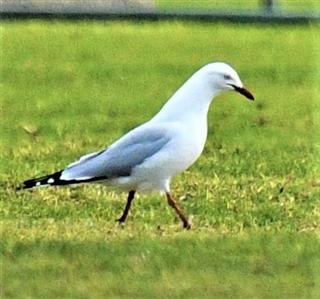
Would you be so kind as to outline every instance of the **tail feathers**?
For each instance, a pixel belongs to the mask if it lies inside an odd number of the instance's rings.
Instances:
[[[91,182],[101,180],[105,180],[108,178],[106,177],[96,177],[92,178],[80,179],[64,180],[60,179],[63,170],[41,177],[27,180],[23,182],[22,186],[18,187],[16,190],[28,189],[36,187],[44,186],[48,185],[49,186],[59,186],[73,184],[77,184],[87,182]]]

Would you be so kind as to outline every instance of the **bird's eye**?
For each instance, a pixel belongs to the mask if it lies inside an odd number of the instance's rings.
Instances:
[[[232,79],[230,75],[224,74],[223,77],[225,80],[231,80]]]

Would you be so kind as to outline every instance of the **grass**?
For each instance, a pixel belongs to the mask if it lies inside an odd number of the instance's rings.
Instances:
[[[52,22],[1,22],[1,108],[0,145],[1,153],[0,195],[2,274],[2,296],[8,298],[206,298],[318,298],[320,293],[320,278],[319,231],[320,225],[319,136],[320,105],[318,100],[319,54],[318,26],[286,27],[184,23]],[[163,197],[157,194],[142,195],[135,201],[126,227],[118,227],[114,221],[119,216],[125,202],[125,195],[93,185],[87,186],[45,189],[16,193],[15,186],[24,179],[60,169],[82,154],[102,148],[135,126],[151,117],[191,73],[205,63],[218,60],[226,61],[235,66],[244,82],[256,96],[254,104],[235,94],[225,94],[215,100],[209,112],[209,135],[204,153],[197,163],[173,181],[173,190],[188,213],[193,216],[194,229],[189,232],[182,231]]]
[[[212,298],[212,296],[220,298],[316,298],[319,293],[319,256],[320,244],[315,244],[313,239],[308,236],[297,236],[277,237],[271,240],[262,236],[251,237],[250,241],[235,236],[226,238],[199,238],[197,233],[189,236],[169,238],[159,237],[155,239],[137,238],[113,241],[92,241],[82,242],[74,241],[19,243],[6,255],[10,265],[10,271],[4,282],[11,286],[6,293],[8,297],[16,297],[12,285],[23,289],[25,298],[185,298]]]
[[[176,1],[168,0],[156,0],[157,7],[164,10],[171,9],[184,9],[201,10],[205,9],[214,10],[232,10],[245,11],[252,10],[257,11],[263,9],[262,1],[256,0],[231,0],[227,2],[222,0],[180,0]],[[315,0],[306,0],[302,1],[296,0],[283,0],[275,2],[276,8],[283,12],[310,12],[315,9],[319,10],[320,6],[319,1]]]

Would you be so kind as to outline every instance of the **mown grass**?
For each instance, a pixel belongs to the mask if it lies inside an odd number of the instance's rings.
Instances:
[[[199,10],[209,9],[214,11],[219,10],[227,10],[248,11],[252,10],[256,11],[264,9],[263,2],[258,0],[245,0],[241,1],[235,0],[231,0],[227,2],[222,0],[180,0],[176,1],[164,0],[156,0],[155,2],[158,8],[167,10],[170,9]],[[316,9],[319,10],[320,6],[319,1],[315,0],[294,1],[290,0],[282,0],[275,3],[275,7],[278,11],[283,12],[292,12],[292,11],[300,13],[303,12],[310,12]]]
[[[319,285],[320,265],[319,255],[320,243],[314,243],[314,238],[306,235],[269,238],[263,235],[248,238],[238,237],[222,237],[202,238],[197,234],[192,233],[188,236],[169,238],[136,238],[114,241],[90,241],[18,242],[6,255],[5,267],[10,269],[4,279],[6,297],[16,298],[17,288],[24,290],[21,297],[28,298],[317,298],[320,291]]]
[[[171,23],[29,22],[2,22],[1,51],[1,181],[2,295],[9,298],[124,298],[182,298],[216,297],[245,298],[316,298],[320,295],[319,250],[320,196],[319,165],[319,142],[320,108],[318,95],[319,61],[319,27],[314,25],[299,27],[269,27],[187,23],[175,22]],[[256,96],[256,102],[252,103],[235,94],[226,94],[215,100],[209,114],[209,136],[204,154],[192,168],[174,180],[173,190],[193,219],[194,227],[191,232],[183,232],[163,197],[156,194],[140,196],[134,203],[131,215],[125,227],[118,227],[114,221],[121,212],[125,201],[125,195],[93,185],[87,186],[45,189],[16,193],[15,186],[24,179],[60,169],[80,155],[106,146],[133,127],[151,117],[191,73],[206,62],[224,60],[235,66],[243,80]]]

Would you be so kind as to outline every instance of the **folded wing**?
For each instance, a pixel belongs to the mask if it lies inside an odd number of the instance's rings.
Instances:
[[[60,179],[66,181],[71,180],[69,181],[75,180],[79,181],[94,180],[94,178],[103,178],[110,179],[119,177],[130,176],[133,168],[139,165],[159,151],[168,143],[170,139],[163,128],[151,127],[140,127],[130,132],[105,150],[90,154],[84,156],[77,161],[71,164],[64,170],[62,172]]]

